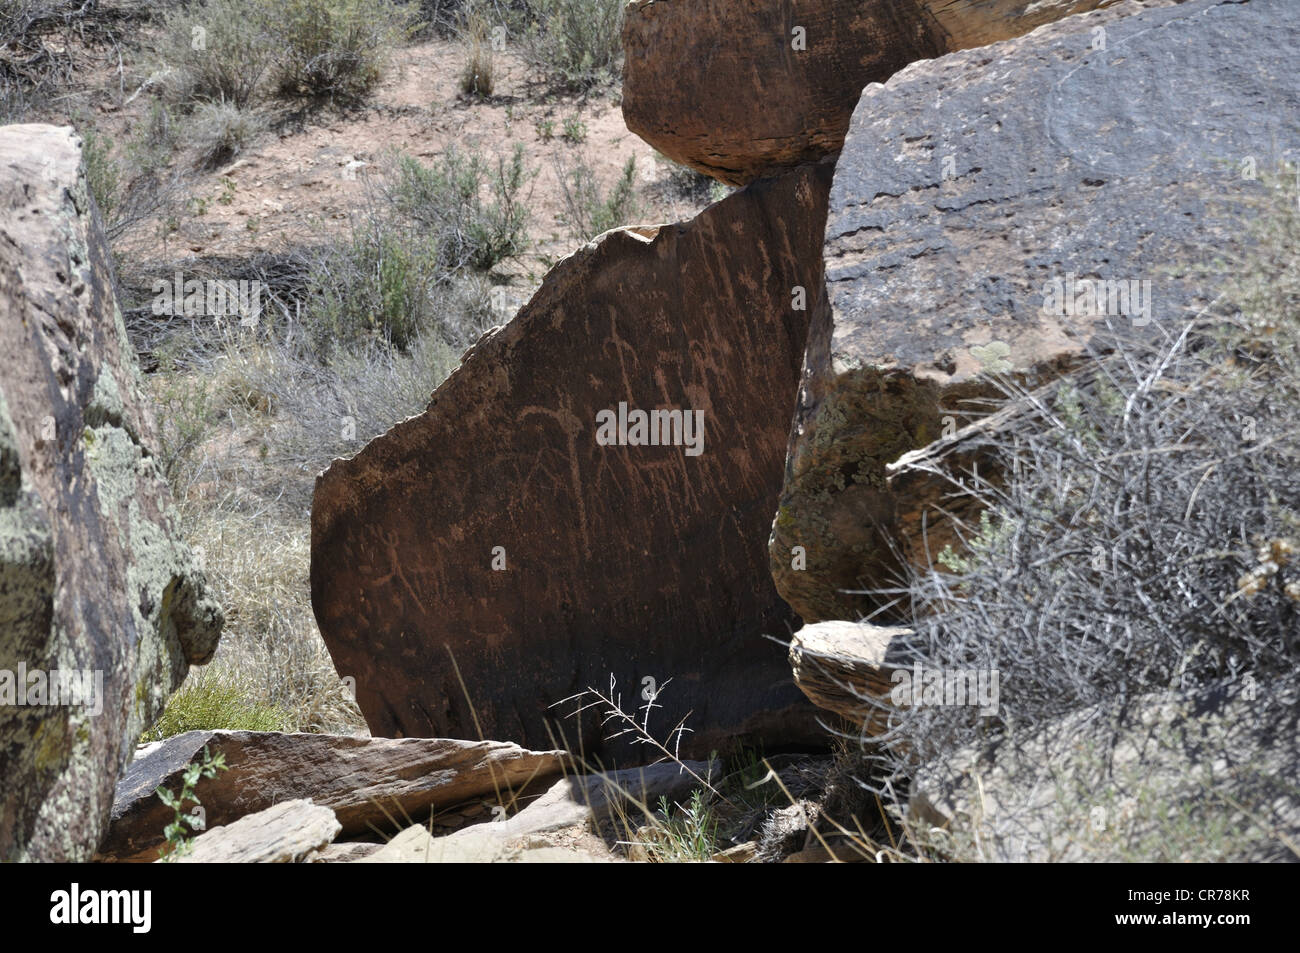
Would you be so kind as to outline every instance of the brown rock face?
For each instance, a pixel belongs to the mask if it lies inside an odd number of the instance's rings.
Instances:
[[[1056,19],[1105,4],[1104,0],[863,0],[638,0],[627,6],[623,38],[625,54],[623,109],[627,126],[668,157],[735,186],[840,150],[864,85],[886,79],[911,62],[1018,36]]]
[[[89,859],[106,825],[118,773],[129,760],[140,731],[154,721],[191,664],[207,662],[215,648],[223,621],[220,609],[209,600],[191,553],[175,534],[169,491],[154,460],[155,432],[114,294],[106,245],[81,167],[80,142],[70,128],[17,124],[0,130],[0,489],[0,846],[0,860],[78,861]]]
[[[791,638],[789,657],[795,681],[812,702],[821,708],[841,715],[866,737],[882,734],[887,730],[893,672],[907,665],[907,640],[913,634],[911,629],[841,621],[829,621],[806,626]]]
[[[500,738],[535,747],[598,745],[602,731],[592,715],[579,726],[547,706],[616,677],[627,710],[644,704],[643,692],[665,685],[650,721],[660,737],[688,715],[683,752],[704,751],[753,735],[776,741],[814,735],[812,711],[791,682],[783,648],[762,635],[787,636],[793,618],[770,584],[764,545],[777,495],[808,321],[822,294],[821,243],[831,168],[825,163],[741,190],[686,224],[610,232],[560,264],[511,324],[483,338],[435,394],[426,413],[394,427],[352,459],[338,461],[318,479],[312,517],[312,601],[318,621],[341,676],[355,676],[357,700],[374,734]],[[632,411],[682,411],[678,445],[641,445]],[[626,445],[602,445],[615,434],[621,404],[627,415]]]

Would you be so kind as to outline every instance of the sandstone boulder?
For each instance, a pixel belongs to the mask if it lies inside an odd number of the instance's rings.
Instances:
[[[1102,5],[1104,0],[813,0],[634,0],[626,9],[623,39],[625,58],[622,108],[627,126],[668,157],[735,186],[835,152],[842,146],[851,116],[865,84],[882,81],[911,62],[1019,36],[1053,20]]]
[[[820,251],[830,167],[822,163],[741,190],[684,224],[609,232],[559,264],[511,323],[482,339],[436,393],[425,413],[402,423],[318,477],[312,513],[312,599],[317,620],[340,675],[355,678],[357,701],[374,735],[487,737],[594,753],[603,739],[595,711],[578,724],[550,706],[587,688],[606,689],[613,674],[629,711],[660,688],[650,727],[662,735],[686,717],[683,756],[758,738],[779,742],[818,737],[813,710],[793,686],[781,646],[763,636],[788,637],[794,619],[773,589],[763,545],[776,501],[809,313],[818,306],[822,285]],[[653,445],[633,416],[651,411],[678,416],[660,420]]]
[[[344,837],[395,831],[433,811],[468,801],[491,799],[551,780],[564,769],[563,751],[532,752],[509,743],[460,741],[444,739],[380,739],[317,734],[234,731],[191,731],[152,746],[132,763],[118,785],[109,830],[100,849],[100,860],[154,860],[163,842],[163,830],[173,813],[154,793],[160,787],[179,792],[182,772],[207,748],[212,755],[224,754],[227,770],[199,781],[195,789],[208,826],[227,824],[286,800],[309,799],[334,813]]]
[[[1017,39],[912,65],[864,91],[835,172],[825,246],[827,306],[813,316],[785,483],[769,549],[779,591],[806,621],[861,618],[874,601],[854,591],[891,585],[899,562],[920,546],[917,503],[886,485],[887,465],[969,424],[998,373],[1031,387],[1077,365],[1084,344],[1105,329],[1159,340],[1218,294],[1212,261],[1226,245],[1240,249],[1247,236],[1242,205],[1272,162],[1300,148],[1300,130],[1283,118],[1300,112],[1300,73],[1290,68],[1300,29],[1279,0],[1242,4],[1205,0],[1177,3],[1127,3],[1062,20]]]
[[[809,699],[821,708],[837,713],[868,735],[881,734],[888,726],[889,697],[894,686],[892,679],[894,671],[911,663],[905,646],[911,629],[841,621],[828,621],[806,626],[795,634],[790,643],[789,655],[795,682]]]
[[[107,245],[82,167],[80,141],[70,128],[16,124],[0,129],[0,482],[0,804],[0,860],[83,861],[90,858],[107,823],[117,775],[130,759],[140,732],[154,722],[191,665],[205,663],[214,652],[223,621],[188,548],[177,536],[169,492],[155,458],[156,432],[116,300]]]
[[[340,830],[339,823],[329,808],[313,804],[309,798],[283,802],[240,819],[228,825],[211,828],[194,839],[188,852],[176,857],[176,863],[293,863],[314,862],[318,852],[329,846]]]

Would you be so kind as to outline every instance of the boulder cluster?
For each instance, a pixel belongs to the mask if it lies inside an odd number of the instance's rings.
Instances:
[[[181,541],[156,457],[157,435],[115,297],[105,238],[74,132],[42,125],[0,129],[0,860],[156,860],[172,812],[153,792],[175,789],[204,749],[227,766],[200,785],[206,828],[190,860],[556,859],[530,837],[691,790],[713,770],[710,753],[748,743],[771,749],[824,742],[831,713],[874,729],[861,695],[887,692],[906,616],[861,621],[898,568],[947,540],[963,501],[945,498],[930,476],[946,462],[975,459],[996,422],[968,410],[992,393],[992,373],[1032,388],[1076,369],[1106,321],[1165,327],[1209,303],[1195,266],[1245,241],[1241,211],[1259,185],[1251,171],[1300,151],[1300,73],[1293,67],[1300,29],[1285,0],[1051,0],[1030,4],[1009,0],[635,0],[626,8],[623,108],[627,126],[667,156],[739,189],[685,223],[613,229],[557,264],[518,314],[472,346],[426,407],[318,476],[311,516],[311,600],[323,638],[375,737],[229,732],[188,733],[136,752],[136,743],[190,667],[212,657],[224,621],[192,553]],[[928,817],[958,812],[969,792],[938,776],[919,784]],[[673,752],[700,761],[638,770],[647,736],[664,741],[677,726]],[[635,717],[643,732],[611,738],[612,710]],[[527,792],[540,797],[508,818],[493,809]],[[583,775],[595,758],[621,772]]]

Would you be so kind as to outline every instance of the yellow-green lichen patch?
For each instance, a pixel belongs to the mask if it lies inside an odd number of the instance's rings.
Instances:
[[[830,384],[814,415],[806,423],[796,462],[784,488],[769,544],[770,564],[779,592],[806,620],[856,618],[871,608],[871,599],[844,591],[889,585],[898,561],[893,548],[898,542],[892,532],[894,502],[886,482],[886,466],[908,452],[927,445],[943,432],[946,417],[953,413],[942,402],[956,401],[985,385],[942,391],[935,382],[871,367],[859,367],[838,375]],[[791,553],[795,545],[804,547],[805,568],[793,568]]]

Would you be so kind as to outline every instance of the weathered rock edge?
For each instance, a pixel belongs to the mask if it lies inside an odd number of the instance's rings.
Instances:
[[[117,775],[130,759],[140,732],[154,722],[191,665],[209,660],[224,622],[191,552],[177,532],[170,493],[156,460],[157,432],[116,300],[107,240],[87,186],[79,139],[70,127],[14,125],[0,129],[0,478],[0,674],[0,723],[0,861],[83,861],[90,858],[107,824]],[[20,673],[86,673],[94,698],[90,705],[20,703]]]
[[[100,850],[99,860],[146,861],[154,859],[163,843],[163,831],[173,812],[156,797],[158,787],[179,793],[185,767],[200,758],[203,749],[225,756],[226,770],[199,781],[195,789],[209,827],[230,823],[283,801],[306,798],[335,812],[343,837],[394,831],[439,809],[546,782],[563,772],[567,756],[561,751],[530,752],[511,743],[412,738],[406,739],[359,738],[337,735],[236,731],[190,731],[150,746],[132,763],[118,785],[110,827]]]

